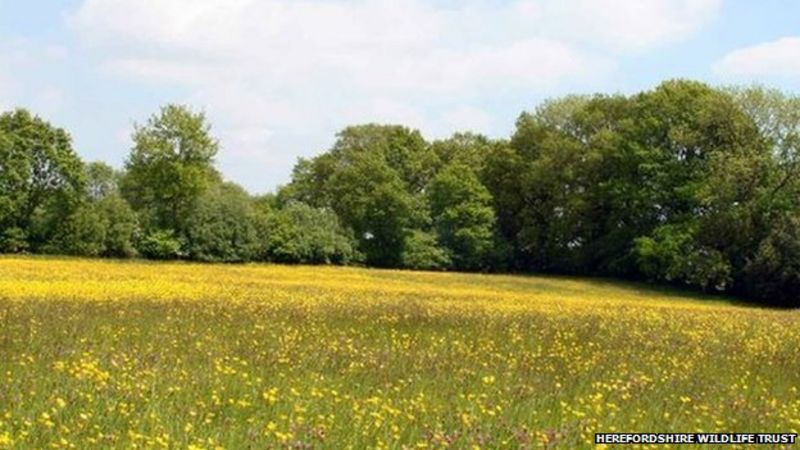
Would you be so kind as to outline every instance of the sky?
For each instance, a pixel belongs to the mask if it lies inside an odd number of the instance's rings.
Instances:
[[[509,137],[520,112],[533,109],[545,99],[572,93],[631,93],[652,88],[667,78],[691,78],[717,85],[758,83],[796,93],[800,90],[800,2],[782,0],[135,0],[0,0],[0,112],[22,106],[71,133],[76,151],[87,161],[101,160],[121,168],[131,147],[130,132],[166,103],[180,103],[205,112],[222,147],[216,161],[224,176],[255,193],[269,192],[288,181],[297,158],[320,154],[332,146],[337,130],[358,123],[397,123],[419,129],[428,140],[446,137],[457,131],[472,130],[493,137]]]

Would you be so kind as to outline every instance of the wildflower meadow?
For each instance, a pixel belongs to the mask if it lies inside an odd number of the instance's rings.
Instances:
[[[796,432],[800,427],[800,312],[763,309],[632,284],[553,277],[498,276],[279,265],[212,265],[99,260],[0,257],[0,449],[162,448],[205,449],[322,448],[593,448],[593,432],[638,431],[755,431]]]

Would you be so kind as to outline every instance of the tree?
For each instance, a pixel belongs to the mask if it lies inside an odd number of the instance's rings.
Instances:
[[[132,138],[134,144],[126,163],[126,173],[122,182],[122,191],[125,197],[140,216],[146,229],[160,229],[173,232],[177,238],[185,238],[187,230],[187,219],[201,197],[211,184],[218,181],[219,177],[213,166],[214,159],[218,149],[218,142],[210,133],[210,128],[203,113],[194,112],[186,107],[177,105],[167,105],[143,125],[136,125]]]
[[[114,170],[111,166],[99,161],[95,161],[86,165],[86,176],[87,194],[90,200],[98,200],[112,194],[119,192],[119,182],[121,175]]]
[[[365,125],[347,127],[337,135],[337,140],[330,153],[340,161],[345,161],[349,158],[358,154],[367,154],[380,155],[390,168],[396,172],[400,178],[404,182],[409,193],[414,194],[421,192],[434,172],[437,164],[437,156],[418,131],[395,125],[384,125],[369,124]]]
[[[589,272],[607,270],[612,265],[611,254],[619,254],[609,249],[611,242],[602,242],[602,238],[611,235],[605,231],[609,222],[624,214],[615,212],[612,193],[626,192],[636,177],[629,173],[630,165],[620,164],[618,154],[626,151],[620,144],[619,129],[623,124],[628,100],[619,96],[569,97],[546,102],[533,113],[523,113],[517,121],[517,128],[508,146],[499,148],[490,154],[482,178],[492,195],[501,238],[515,246],[515,266],[520,269],[571,272]]]
[[[281,190],[279,197],[283,203],[293,200],[304,202],[316,207],[329,208],[335,212],[344,226],[353,230],[359,242],[358,248],[365,255],[367,264],[392,268],[401,265],[403,249],[409,230],[429,222],[422,192],[435,168],[436,156],[417,132],[398,126],[383,126],[371,124],[347,128],[338,134],[336,142],[330,151],[311,160],[301,160],[295,168],[293,182]]]
[[[124,258],[138,255],[134,245],[138,240],[141,232],[136,214],[124,198],[118,193],[111,193],[93,203],[93,207],[101,219],[105,229],[103,244],[102,256]]]
[[[800,307],[800,218],[796,215],[784,218],[774,226],[770,233],[760,244],[754,256],[745,266],[746,293],[749,297],[768,304],[792,307]]]
[[[356,249],[356,242],[351,233],[341,226],[337,217],[330,209],[315,208],[300,202],[292,201],[279,210],[271,212],[267,221],[268,238],[267,247],[267,259],[279,262],[325,264],[346,264],[361,262],[361,256]]]
[[[182,242],[176,237],[172,231],[158,230],[153,230],[145,235],[137,245],[139,252],[144,256],[150,259],[166,260],[169,259],[176,259],[184,256],[182,249]]]
[[[402,266],[408,268],[422,270],[438,270],[445,269],[451,266],[452,262],[451,256],[447,250],[441,247],[435,235],[421,230],[412,230],[407,237],[402,254]]]
[[[99,256],[124,258],[131,257],[137,254],[134,244],[138,238],[139,232],[137,217],[125,200],[119,194],[113,193],[96,200],[86,200],[69,216],[61,223],[52,240],[44,250],[50,253],[60,253],[81,256]]]
[[[42,250],[51,243],[60,225],[79,206],[85,186],[83,163],[73,149],[70,136],[62,129],[54,127],[47,122],[23,109],[20,109],[0,115],[0,251]]]
[[[328,187],[332,201],[331,207],[346,226],[353,229],[359,242],[359,248],[365,255],[367,264],[384,267],[395,267],[400,265],[403,248],[408,230],[414,226],[415,199],[406,191],[406,187],[401,178],[377,155],[366,153],[352,156],[350,164],[338,169],[328,181]]]
[[[196,260],[234,262],[248,261],[255,258],[261,245],[258,238],[256,212],[251,198],[244,189],[232,183],[222,183],[208,189],[198,200],[187,219],[186,240],[185,246],[188,257]]]
[[[461,164],[469,167],[477,173],[481,173],[485,165],[487,157],[499,143],[490,140],[484,136],[472,133],[457,133],[449,138],[433,142],[431,146],[432,150],[435,154],[439,164],[437,171],[443,167],[450,164]]]
[[[491,206],[492,202],[491,194],[482,184],[470,167],[459,163],[455,163],[446,167],[435,176],[427,190],[433,224],[441,243],[450,251],[455,268],[472,270],[486,268],[488,257],[493,245],[493,229],[495,222],[495,215]]]
[[[92,162],[85,166],[86,195],[75,210],[58,228],[51,243],[47,247],[47,251],[54,253],[62,253],[81,256],[99,256],[125,258],[137,255],[135,243],[139,237],[139,229],[137,216],[125,199],[120,195],[117,182],[120,175],[109,166],[101,162]]]

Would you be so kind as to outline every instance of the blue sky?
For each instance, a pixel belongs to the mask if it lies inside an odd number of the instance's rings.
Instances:
[[[677,77],[700,79],[715,84],[758,82],[793,92],[800,90],[800,2],[769,0],[430,0],[15,0],[0,0],[0,110],[22,106],[71,131],[77,151],[87,160],[102,160],[121,167],[129,150],[132,124],[143,121],[162,104],[179,101],[206,112],[222,145],[217,164],[226,176],[255,192],[266,192],[287,181],[297,157],[317,154],[330,147],[336,131],[349,124],[366,122],[399,123],[418,128],[430,139],[468,128],[493,136],[508,136],[520,111],[532,109],[544,99],[569,93],[608,92],[628,93],[650,88],[665,79]]]

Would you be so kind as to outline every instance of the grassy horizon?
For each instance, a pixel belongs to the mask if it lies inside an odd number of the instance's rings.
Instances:
[[[421,272],[311,266],[186,264],[5,256],[0,260],[0,448],[590,448],[593,432],[727,431],[796,432],[800,427],[800,360],[800,312],[755,308],[687,293],[601,279]]]

